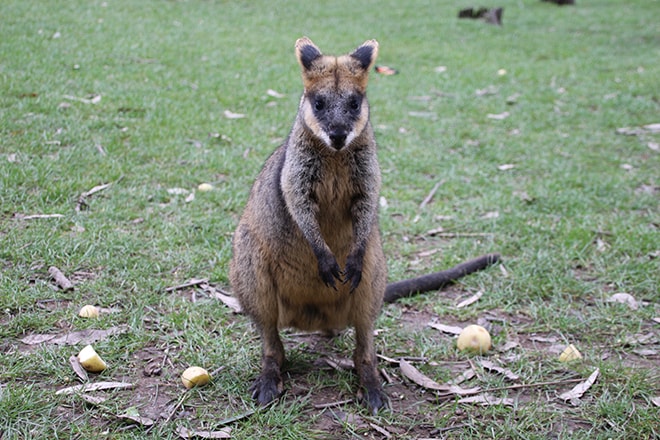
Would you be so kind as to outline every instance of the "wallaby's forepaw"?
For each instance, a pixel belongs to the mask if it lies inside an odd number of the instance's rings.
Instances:
[[[363,257],[361,254],[350,254],[348,257],[344,274],[344,283],[350,283],[351,289],[352,293],[359,285],[361,280],[362,275],[362,271]]]
[[[319,274],[322,280],[326,286],[331,287],[336,290],[336,280],[342,281],[342,274],[341,269],[338,264],[335,258],[332,254],[330,254],[322,258],[318,258],[318,264]]]
[[[279,372],[263,372],[254,382],[250,388],[250,392],[252,393],[252,398],[256,400],[260,405],[265,406],[282,395],[284,389],[282,380]]]

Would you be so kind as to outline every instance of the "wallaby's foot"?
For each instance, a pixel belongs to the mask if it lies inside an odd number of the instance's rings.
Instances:
[[[250,388],[252,394],[252,398],[256,400],[260,405],[265,406],[282,395],[284,389],[279,367],[276,365],[269,365],[263,369],[261,373],[254,382]]]
[[[383,392],[380,386],[374,386],[370,388],[366,388],[358,396],[362,402],[367,408],[372,415],[376,415],[379,411],[384,410],[389,408],[389,399],[387,395]]]

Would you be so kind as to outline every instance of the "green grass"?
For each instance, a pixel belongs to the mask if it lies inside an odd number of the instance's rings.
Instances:
[[[386,307],[378,323],[377,351],[388,356],[425,356],[429,362],[416,365],[437,381],[451,380],[469,365],[448,337],[423,325],[432,318],[459,325],[487,321],[497,347],[511,340],[521,343],[513,351],[488,355],[531,383],[586,377],[598,366],[602,375],[576,407],[556,399],[569,385],[502,391],[497,396],[517,399],[514,408],[427,402],[427,394],[402,379],[396,367],[382,363],[395,382],[387,387],[395,409],[371,419],[354,403],[340,409],[364,422],[338,422],[338,410],[318,410],[312,405],[353,397],[356,383],[352,373],[327,371],[313,364],[321,353],[349,357],[353,344],[351,331],[334,340],[287,335],[287,394],[281,403],[231,424],[233,438],[382,438],[364,420],[385,428],[400,438],[658,438],[659,410],[650,400],[660,395],[658,368],[660,283],[660,153],[648,147],[660,142],[658,134],[618,135],[616,128],[659,123],[660,4],[643,0],[579,1],[577,7],[559,7],[535,0],[499,2],[505,9],[502,28],[455,17],[469,2],[303,2],[145,1],[43,2],[3,1],[0,46],[0,431],[1,438],[178,438],[177,426],[215,430],[220,421],[254,409],[247,387],[259,368],[259,343],[245,317],[235,315],[200,290],[164,291],[191,278],[208,278],[215,285],[226,288],[231,236],[252,182],[266,157],[285,138],[295,115],[301,84],[292,46],[304,34],[329,53],[347,52],[369,37],[380,41],[379,63],[399,69],[397,76],[372,75],[369,92],[388,206],[380,214],[391,279],[437,270],[486,252],[502,252],[506,273],[496,268],[469,277],[443,295],[428,294]],[[102,393],[109,400],[94,406],[75,396],[54,395],[58,389],[78,382],[67,360],[82,346],[24,345],[18,340],[28,335],[124,325],[131,331],[93,344],[111,367],[90,381],[123,380],[138,384],[134,390]],[[221,370],[210,386],[184,394],[177,376],[191,363]],[[560,365],[551,346],[574,342],[586,357],[578,364]],[[54,264],[77,282],[73,293],[55,290],[46,270]],[[86,302],[118,310],[91,323],[75,316]],[[132,425],[115,417],[131,406],[157,422],[150,428]],[[498,387],[511,385],[506,379],[481,370],[468,386]],[[620,291],[647,303],[637,310],[604,301]],[[193,201],[167,191],[175,187],[194,191],[201,182],[213,182],[215,190],[196,193]],[[87,209],[74,210],[80,194],[106,182],[113,185],[87,198]],[[453,305],[478,290],[486,292],[479,302],[459,311]],[[419,204],[438,181],[443,181],[432,203],[420,211]],[[144,368],[152,359],[164,365],[159,376],[145,376]],[[439,226],[460,236],[440,239],[425,234]],[[653,333],[647,344],[630,343],[630,335]],[[62,214],[61,218],[22,219],[33,214]],[[246,114],[244,119],[225,119],[224,110]],[[510,117],[497,121],[486,116],[507,111]],[[534,336],[555,338],[555,343],[534,342]],[[182,399],[171,418],[161,415]],[[419,252],[440,249],[439,253],[418,259]],[[280,99],[267,95],[268,88],[286,95]],[[74,100],[101,96],[96,104]],[[493,93],[483,97],[475,92],[490,87]]]

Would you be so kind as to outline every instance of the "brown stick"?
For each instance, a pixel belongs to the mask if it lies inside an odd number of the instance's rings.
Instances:
[[[444,184],[444,180],[438,181],[435,185],[419,206],[420,210],[425,208],[427,204],[429,204],[432,200],[439,187]]]
[[[168,292],[184,289],[190,287],[196,286],[207,283],[209,279],[193,279],[183,284],[166,288],[165,291]]]
[[[51,266],[48,270],[50,276],[54,279],[56,283],[61,289],[65,291],[69,291],[74,290],[74,287],[70,280],[55,266]]]

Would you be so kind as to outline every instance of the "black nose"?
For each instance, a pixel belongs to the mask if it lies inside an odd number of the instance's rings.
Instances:
[[[335,129],[329,132],[329,137],[333,145],[337,149],[341,149],[344,145],[345,141],[347,137],[347,132],[343,129]]]

